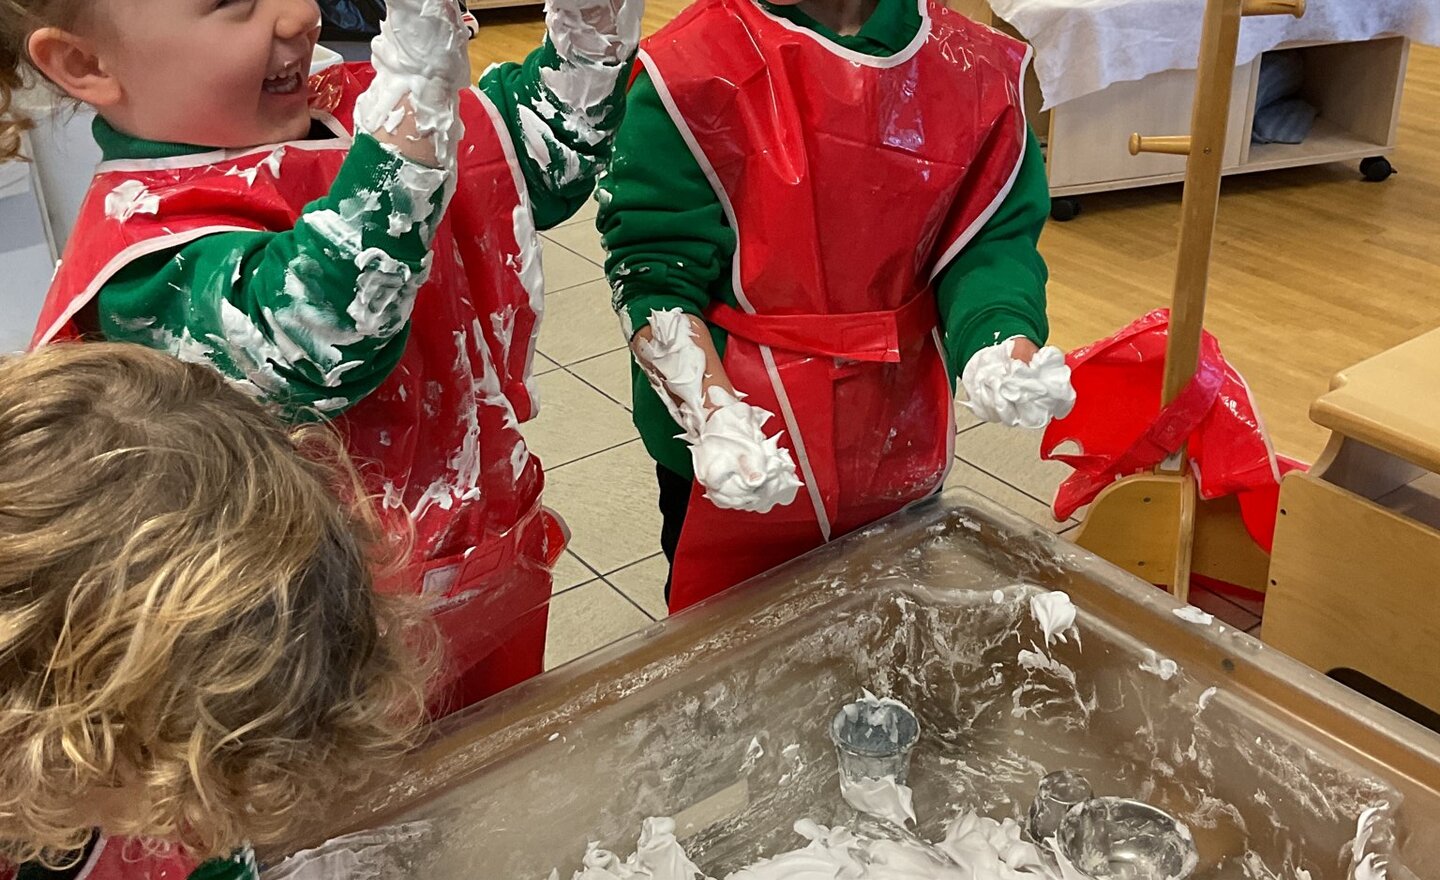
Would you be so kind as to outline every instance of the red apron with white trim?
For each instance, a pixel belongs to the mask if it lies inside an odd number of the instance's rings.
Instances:
[[[418,292],[404,356],[382,386],[335,420],[352,455],[392,523],[408,520],[414,532],[414,560],[406,586],[423,592],[447,644],[446,706],[454,709],[542,671],[551,566],[566,542],[562,523],[541,505],[542,471],[522,439],[518,425],[536,414],[530,367],[544,294],[537,269],[538,242],[508,131],[487,98],[474,89],[462,94],[461,110],[467,133],[460,149],[457,187],[435,237],[429,279]],[[72,319],[116,273],[142,255],[175,248],[202,236],[233,230],[282,231],[291,230],[307,203],[326,195],[348,151],[353,103],[374,75],[368,63],[331,66],[310,79],[312,115],[336,131],[336,138],[162,159],[102,163],[94,179],[40,317],[33,345],[77,335]],[[106,198],[120,186],[139,183],[149,200],[133,213],[106,210]],[[155,339],[155,347],[194,359],[207,340]]]
[[[932,280],[983,225],[1009,191],[1022,159],[1026,134],[1020,87],[1028,55],[1024,45],[934,3],[919,0],[922,25],[912,44],[890,59],[860,55],[771,15],[751,0],[702,0],[645,43],[640,59],[725,207],[738,239],[732,275],[739,309],[717,305],[707,317],[730,333],[723,364],[736,389],[779,417],[767,430],[782,429],[804,485],[794,503],[763,514],[719,509],[694,485],[673,569],[670,609],[675,612],[936,491],[948,473],[953,447],[952,393],[939,332]]]

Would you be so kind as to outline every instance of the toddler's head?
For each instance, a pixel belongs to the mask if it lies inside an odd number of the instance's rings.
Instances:
[[[58,346],[0,361],[0,862],[55,857],[82,844],[93,826],[111,835],[181,842],[200,858],[225,854],[242,841],[274,842],[353,792],[411,741],[423,715],[422,676],[409,645],[409,614],[373,592],[373,572],[383,561],[365,500],[332,435],[315,426],[293,433],[211,371],[136,346],[97,344]]]
[[[309,128],[307,76],[319,26],[319,12],[315,0],[0,0],[0,161],[15,155],[25,121],[9,106],[13,91],[20,88],[28,71],[38,72],[69,96],[90,105],[119,131],[143,139],[219,148],[240,148],[304,137]]]

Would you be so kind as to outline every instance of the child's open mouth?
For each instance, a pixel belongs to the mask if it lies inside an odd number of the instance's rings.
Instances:
[[[280,95],[288,95],[293,94],[299,90],[305,81],[299,69],[290,71],[285,71],[265,78],[262,88],[266,93]]]

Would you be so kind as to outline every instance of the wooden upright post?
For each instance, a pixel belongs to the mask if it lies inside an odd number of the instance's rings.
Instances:
[[[1243,0],[1208,0],[1202,34],[1199,65],[1182,204],[1176,276],[1173,292],[1162,401],[1168,405],[1184,389],[1197,370],[1203,324],[1210,257],[1218,206],[1231,93]]]
[[[1182,450],[1176,460],[1161,465],[1157,472],[1126,477],[1109,486],[1095,499],[1075,542],[1152,582],[1165,585],[1182,601],[1187,598],[1192,571],[1264,592],[1269,558],[1249,537],[1234,499],[1199,500],[1194,475],[1188,471]],[[1207,0],[1197,72],[1197,88],[1190,135],[1130,136],[1130,153],[1155,152],[1187,155],[1176,276],[1173,290],[1162,399],[1167,404],[1174,400],[1196,374],[1202,337],[1209,265],[1217,213],[1235,62],[1241,18],[1248,15],[1303,14],[1305,0]]]

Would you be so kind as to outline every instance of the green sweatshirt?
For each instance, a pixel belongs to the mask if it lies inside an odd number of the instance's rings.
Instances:
[[[407,192],[394,186],[399,177],[420,168],[359,133],[327,195],[307,206],[292,231],[219,233],[133,261],[101,287],[87,329],[115,341],[134,342],[210,363],[245,389],[277,404],[295,419],[335,416],[379,387],[399,361],[407,342],[409,309],[427,266],[434,222],[420,222],[396,237],[388,229],[392,209],[409,209]],[[523,62],[493,66],[480,77],[479,88],[495,103],[516,146],[537,228],[551,228],[573,215],[592,191],[596,175],[608,160],[613,136],[624,110],[622,70],[615,88],[588,116],[597,131],[577,134],[565,127],[541,74],[565,64],[548,39]],[[146,141],[124,135],[97,117],[94,130],[105,160],[157,158],[203,152],[210,148]],[[387,302],[383,295],[366,314],[356,290],[362,276],[409,291]],[[535,137],[535,124],[547,126],[550,137]],[[333,137],[317,124],[311,137]],[[443,192],[437,190],[430,203],[440,205]]]
[[[679,308],[698,317],[713,300],[736,305],[730,281],[736,241],[716,194],[668,114],[647,74],[642,70],[628,94],[625,123],[616,137],[613,163],[601,183],[598,225],[609,256],[606,265],[616,310],[630,329],[644,327],[652,310]],[[1019,334],[1042,344],[1048,335],[1045,307],[1046,266],[1035,245],[1049,212],[1049,191],[1041,153],[1033,135],[1028,140],[1024,160],[1010,194],[976,236],[937,278],[935,286],[950,367],[956,377],[976,350]],[[793,6],[764,6],[767,10],[851,50],[879,57],[892,56],[910,43],[922,23],[915,0],[881,0],[857,35],[840,36]],[[693,473],[688,447],[675,436],[681,432],[639,368],[632,364],[634,421],[652,458],[684,477]],[[725,332],[712,327],[711,333],[723,355]]]

